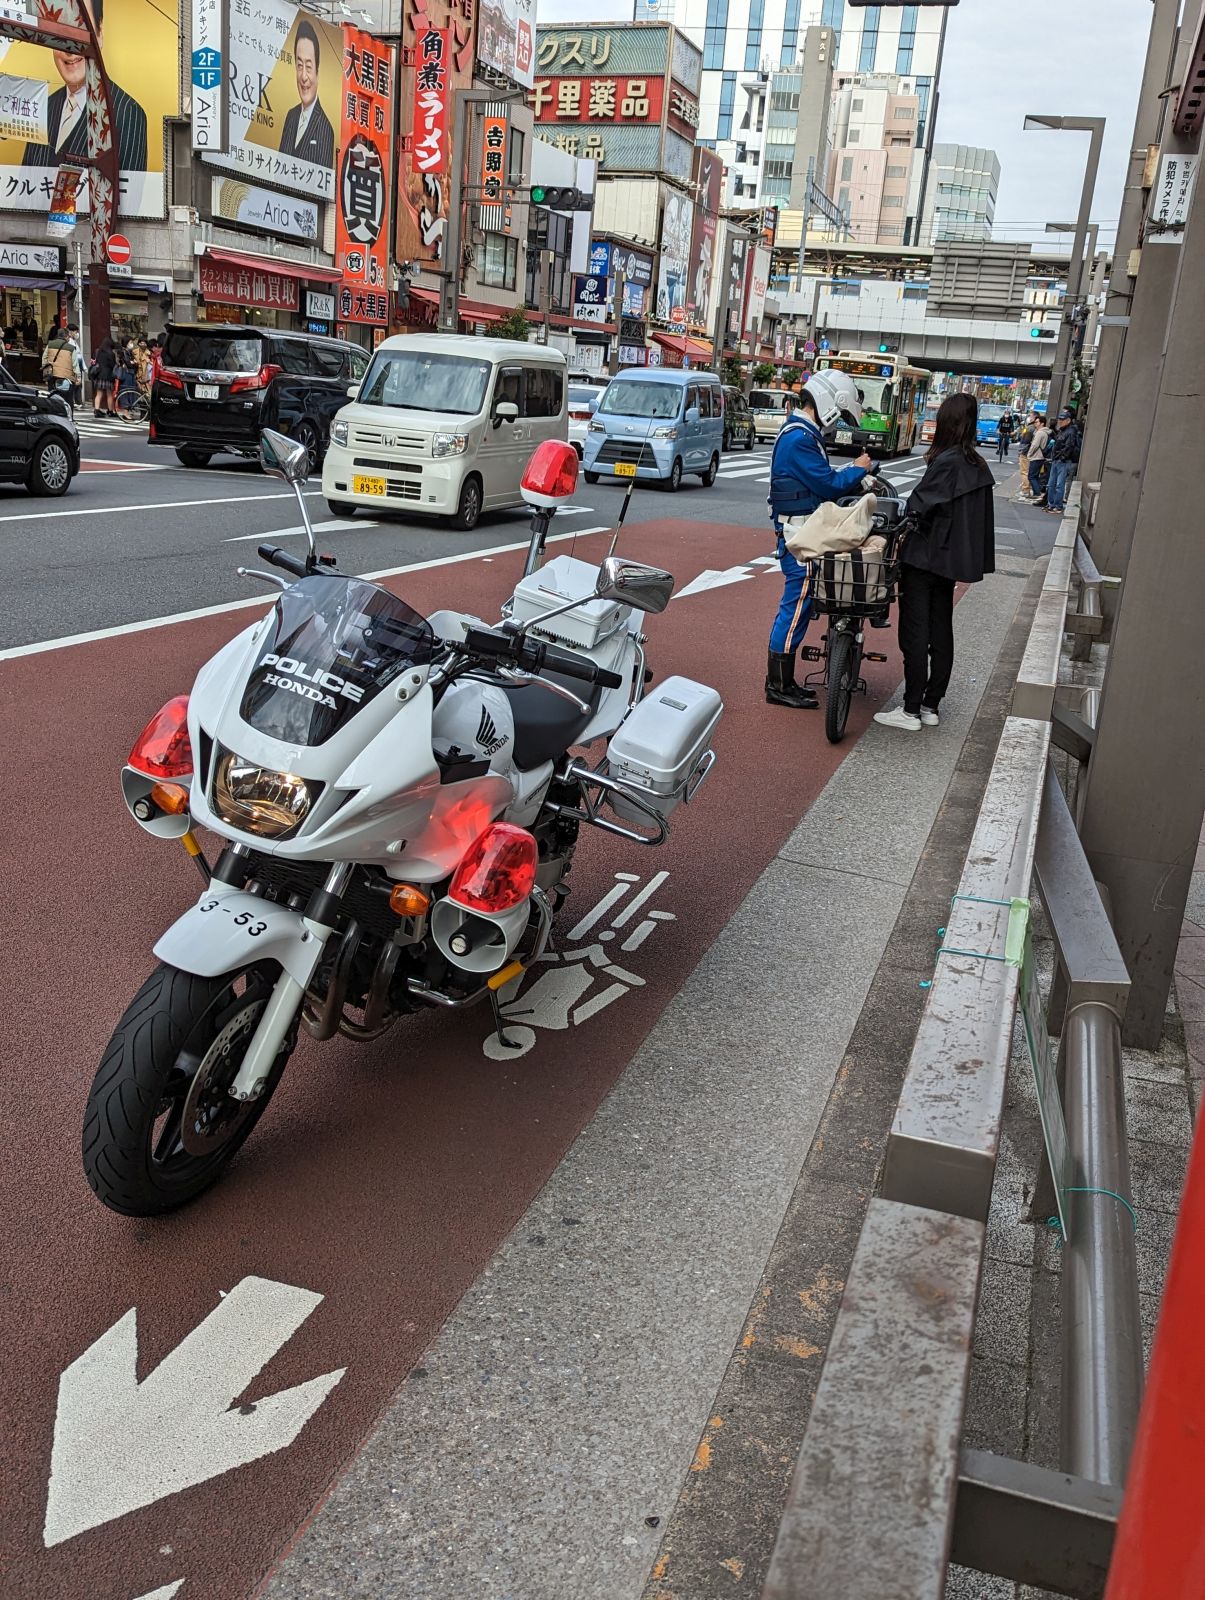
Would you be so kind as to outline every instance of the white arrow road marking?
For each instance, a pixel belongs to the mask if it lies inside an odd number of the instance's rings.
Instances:
[[[672,598],[677,599],[750,579],[756,574],[743,565],[723,570],[713,569],[706,569],[693,580],[674,593]]]
[[[155,1590],[136,1598],[136,1600],[172,1600],[186,1580],[182,1579],[159,1587]]]
[[[293,527],[227,538],[222,542],[247,542],[251,541],[266,542],[274,539],[304,536],[305,532],[304,526],[299,525]],[[332,519],[313,523],[314,533],[331,532],[352,528],[367,530],[379,525],[374,522],[356,519]]]
[[[229,1409],[270,1359],[292,1336],[324,1297],[303,1289],[248,1275],[141,1383],[137,1380],[137,1310],[133,1307],[62,1373],[59,1386],[44,1534],[47,1547],[290,1445],[347,1370],[339,1369],[236,1409]]]

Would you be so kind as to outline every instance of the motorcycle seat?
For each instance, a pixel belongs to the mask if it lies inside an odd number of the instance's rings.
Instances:
[[[514,763],[519,770],[530,771],[550,760],[555,760],[577,741],[596,711],[601,693],[599,687],[577,682],[565,683],[579,699],[590,706],[590,712],[584,716],[573,704],[536,681],[523,684],[505,684],[502,689],[510,703],[514,722]]]

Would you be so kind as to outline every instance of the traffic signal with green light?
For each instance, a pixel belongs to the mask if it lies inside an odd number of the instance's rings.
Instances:
[[[1030,330],[1030,335],[1031,339],[1055,340],[1057,337],[1057,331],[1053,329],[1048,329],[1038,326],[1032,326]]]
[[[530,199],[533,204],[560,211],[591,211],[593,207],[593,195],[584,193],[574,186],[546,186],[532,184],[530,191]]]

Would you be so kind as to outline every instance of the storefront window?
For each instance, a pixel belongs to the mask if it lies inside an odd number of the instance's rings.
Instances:
[[[9,334],[16,329],[18,346],[40,351],[55,318],[59,316],[61,307],[59,293],[54,290],[5,287],[0,295],[0,314],[6,343],[10,342]],[[22,331],[27,327],[33,330],[27,335]]]

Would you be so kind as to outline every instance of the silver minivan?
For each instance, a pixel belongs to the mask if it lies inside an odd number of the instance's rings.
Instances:
[[[587,427],[583,465],[586,482],[595,483],[600,477],[653,479],[676,491],[686,473],[698,473],[706,487],[713,485],[719,468],[723,438],[723,394],[719,378],[712,372],[656,368],[628,369],[610,380]]]
[[[443,334],[397,336],[381,341],[361,383],[349,390],[352,400],[334,418],[321,480],[332,515],[345,516],[358,507],[451,517],[455,528],[473,529],[483,511],[521,505],[520,483],[533,449],[545,439],[567,440],[566,359],[556,348],[495,339]]]

